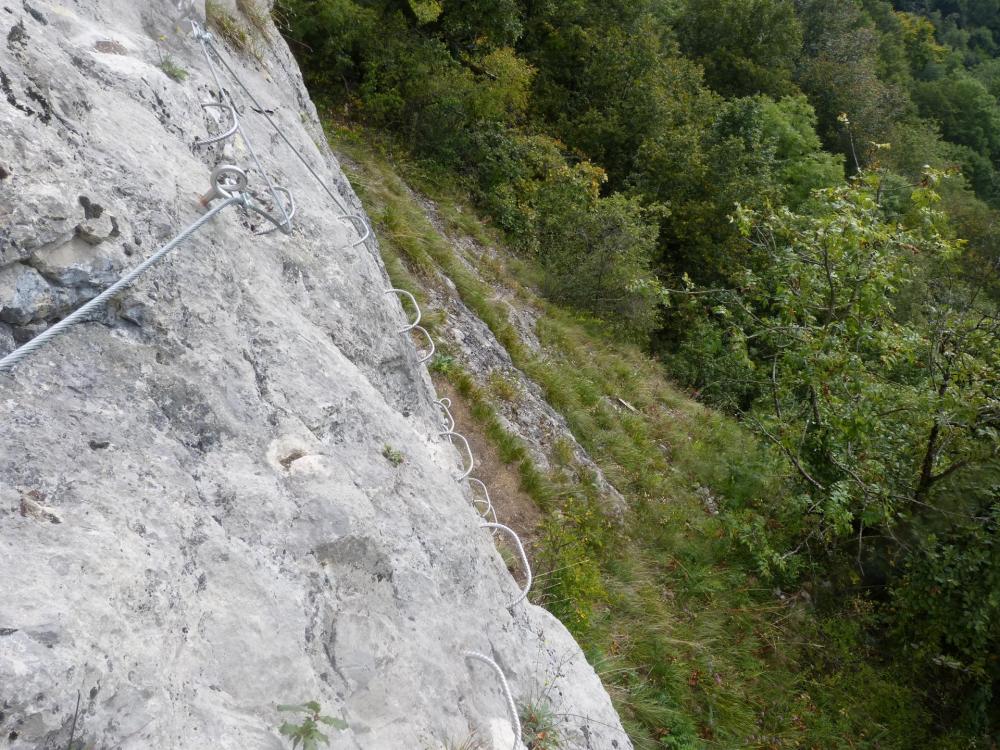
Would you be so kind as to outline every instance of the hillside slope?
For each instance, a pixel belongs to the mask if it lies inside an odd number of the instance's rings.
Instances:
[[[392,282],[418,296],[438,350],[430,368],[439,392],[449,394],[459,427],[485,462],[493,504],[531,544],[537,583],[531,598],[557,614],[579,639],[615,701],[634,745],[641,748],[725,747],[730,748],[832,747],[907,748],[930,744],[930,721],[916,693],[879,656],[878,645],[865,637],[864,625],[872,610],[859,598],[850,612],[821,610],[814,581],[785,592],[761,575],[740,533],[736,508],[752,503],[768,504],[784,491],[785,466],[736,423],[703,406],[668,382],[663,367],[606,325],[548,302],[535,291],[538,272],[531,262],[511,252],[452,182],[381,146],[377,135],[329,119],[326,131],[375,223]]]

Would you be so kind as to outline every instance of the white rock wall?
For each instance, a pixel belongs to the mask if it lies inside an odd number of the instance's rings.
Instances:
[[[506,606],[518,592],[455,476],[461,458],[443,438],[432,386],[410,340],[395,333],[405,320],[372,242],[353,248],[357,233],[225,77],[270,177],[293,191],[299,208],[293,235],[254,236],[261,221],[230,208],[96,317],[57,340],[0,380],[0,748],[49,748],[90,748],[284,748],[275,704],[316,700],[351,726],[334,737],[333,748],[439,748],[476,732],[489,748],[513,744],[503,696],[488,667],[461,658],[461,649],[482,650],[501,665],[519,702],[547,698],[560,716],[567,748],[629,748],[608,696],[567,631],[545,611],[530,605]],[[251,167],[245,141],[199,150],[194,141],[216,131],[219,114],[199,107],[212,96],[212,78],[175,2],[0,0],[0,355],[30,338],[100,291],[199,216],[211,169],[221,161]],[[262,62],[225,48],[223,53],[316,169],[355,207],[356,199],[326,146],[294,61],[274,31],[260,46]],[[190,76],[176,83],[157,66],[166,54]],[[381,455],[387,444],[406,456],[398,468]]]

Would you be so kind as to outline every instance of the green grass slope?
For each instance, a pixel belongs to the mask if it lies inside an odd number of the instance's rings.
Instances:
[[[431,366],[437,377],[446,377],[465,400],[480,428],[539,508],[543,519],[532,533],[538,583],[532,599],[557,615],[574,633],[605,682],[636,748],[928,748],[928,727],[915,694],[879,661],[876,644],[865,641],[864,626],[873,609],[863,598],[853,601],[847,611],[818,612],[808,584],[784,592],[754,568],[746,547],[754,541],[737,522],[740,507],[764,507],[782,492],[785,467],[736,423],[700,405],[670,384],[660,365],[598,323],[543,301],[534,292],[532,263],[505,252],[498,237],[476,215],[453,184],[403,159],[393,159],[367,135],[329,120],[327,133],[374,223],[393,283],[417,295],[433,333],[444,317],[430,305],[427,291],[441,274],[451,279],[463,301],[487,324],[521,370],[541,386],[548,402],[565,416],[574,435],[629,502],[621,524],[606,518],[596,484],[561,468],[557,449],[551,472],[539,471],[518,438],[506,431],[496,412],[497,389],[475,379],[445,345]],[[494,291],[499,285],[543,313],[536,325],[541,351],[525,346]],[[462,237],[495,249],[488,262],[460,252]],[[417,194],[433,199],[445,231],[436,230]],[[534,743],[540,749],[560,746],[549,736]]]

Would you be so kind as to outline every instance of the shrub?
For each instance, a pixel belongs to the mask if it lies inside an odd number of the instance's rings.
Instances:
[[[556,717],[551,707],[543,700],[538,700],[521,706],[519,711],[524,741],[528,750],[559,750],[564,746],[556,725]]]
[[[277,706],[277,711],[303,714],[302,724],[294,724],[287,721],[282,723],[279,729],[280,734],[291,739],[293,750],[301,746],[302,750],[318,750],[320,741],[329,746],[330,738],[319,730],[321,724],[340,730],[346,729],[349,725],[342,720],[321,714],[321,705],[314,700],[306,703],[293,705],[283,704]]]

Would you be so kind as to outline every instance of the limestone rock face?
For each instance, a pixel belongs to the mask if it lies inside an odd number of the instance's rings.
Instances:
[[[256,234],[267,222],[231,206],[92,319],[70,330],[0,380],[0,748],[90,748],[286,748],[276,704],[315,700],[350,727],[332,734],[332,747],[414,749],[459,746],[475,732],[487,749],[513,746],[500,684],[487,666],[461,657],[465,648],[488,654],[504,669],[518,702],[550,702],[569,748],[629,748],[609,698],[568,632],[544,610],[523,603],[507,609],[519,591],[469,501],[468,488],[456,482],[461,457],[445,438],[432,386],[410,339],[397,333],[406,318],[388,283],[374,238],[365,242],[246,99],[224,69],[221,82],[241,114],[246,135],[204,148],[194,145],[227,125],[224,111],[200,106],[214,98],[215,85],[186,18],[205,19],[204,3],[10,0],[0,8],[0,354],[29,339],[97,293],[202,215],[211,170],[223,161],[247,169],[251,188],[264,197],[264,176],[252,162],[251,143],[269,179],[292,190],[298,208],[293,234]],[[234,5],[221,4],[251,40],[244,52],[215,40],[221,53],[312,166],[355,212],[362,210],[323,139],[296,65],[274,28],[256,29]]]

